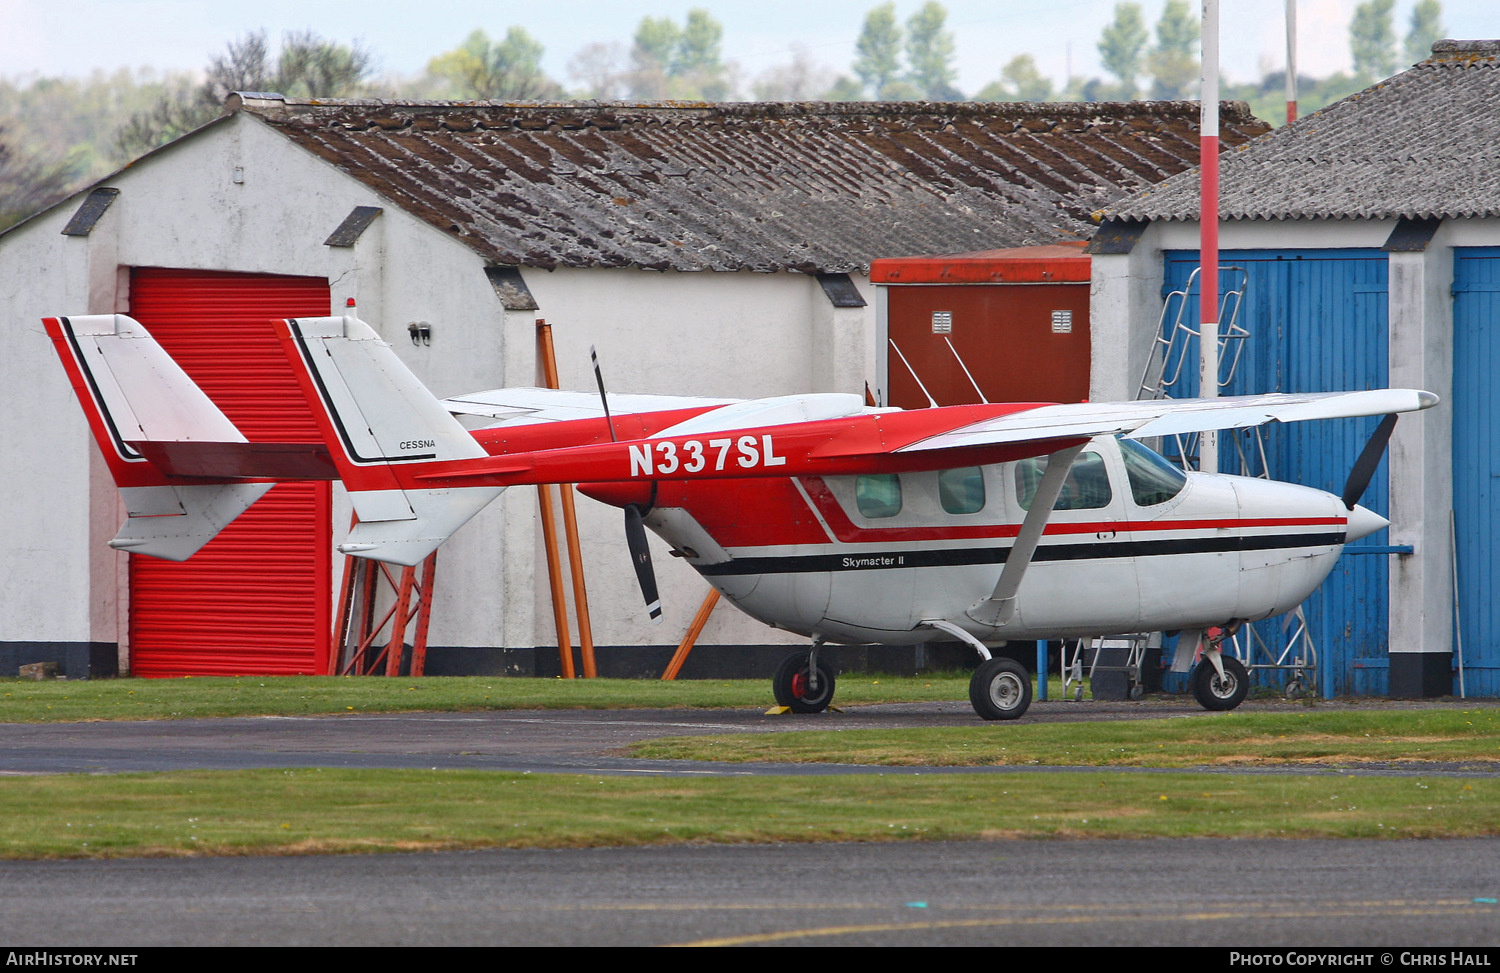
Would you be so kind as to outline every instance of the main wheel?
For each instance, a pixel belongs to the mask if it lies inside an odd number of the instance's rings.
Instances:
[[[1226,711],[1234,709],[1246,698],[1249,688],[1248,673],[1243,664],[1233,657],[1225,655],[1221,657],[1224,673],[1221,679],[1212,663],[1206,659],[1201,661],[1192,673],[1191,682],[1192,693],[1197,702],[1206,709],[1212,711]]]
[[[1006,658],[993,658],[979,665],[972,677],[970,685],[970,701],[976,713],[985,720],[1014,720],[1023,716],[1031,703],[1032,691],[1030,674],[1018,663]]]
[[[778,667],[773,678],[773,692],[778,703],[797,713],[817,713],[826,710],[830,704],[835,690],[835,678],[832,670],[821,658],[817,663],[817,679],[814,687],[809,653],[799,652],[787,657]]]

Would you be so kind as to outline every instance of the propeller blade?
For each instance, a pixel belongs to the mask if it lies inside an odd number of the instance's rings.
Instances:
[[[590,345],[590,354],[606,422],[608,426],[612,441],[618,442],[608,405],[605,386],[595,346]]]
[[[1395,425],[1398,415],[1394,413],[1385,416],[1365,446],[1351,471],[1341,498],[1347,509],[1353,510],[1367,488],[1382,458]]]
[[[649,615],[653,624],[661,623],[662,611],[641,509],[632,503],[624,508],[626,535],[630,553]]]

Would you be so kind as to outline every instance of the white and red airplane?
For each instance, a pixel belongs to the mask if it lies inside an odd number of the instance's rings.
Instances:
[[[1011,639],[1073,638],[1143,631],[1182,631],[1174,667],[1183,672],[1201,655],[1190,683],[1208,709],[1233,709],[1249,690],[1244,666],[1202,635],[1286,612],[1303,601],[1328,575],[1345,544],[1386,526],[1386,519],[1356,504],[1382,455],[1397,413],[1430,408],[1438,399],[1429,392],[1402,389],[1100,404],[1005,403],[904,411],[868,407],[854,394],[817,394],[742,401],[603,394],[536,389],[499,390],[438,401],[373,330],[352,315],[273,322],[322,431],[323,443],[250,443],[137,322],[121,314],[44,320],[127,505],[129,516],[112,547],[177,560],[189,557],[279,480],[340,478],[359,517],[341,552],[401,564],[417,564],[509,485],[566,482],[624,511],[627,537],[651,616],[660,616],[644,526],[653,529],[714,587],[752,617],[814,640],[782,663],[772,684],[778,701],[798,712],[820,712],[834,697],[835,674],[817,652],[824,642],[910,644],[939,639],[967,642],[982,659],[971,682],[970,701],[983,719],[1016,719],[1030,706],[1031,682],[1024,668],[989,651]],[[1280,421],[1386,415],[1355,465],[1343,496],[1262,479],[1183,472],[1137,440]],[[489,416],[495,425],[467,431],[453,413]]]

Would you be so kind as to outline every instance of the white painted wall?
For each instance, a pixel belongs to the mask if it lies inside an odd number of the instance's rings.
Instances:
[[[59,235],[82,196],[0,238],[0,301],[15,339],[0,368],[0,434],[10,459],[2,482],[9,495],[0,524],[15,544],[0,564],[0,606],[8,622],[3,640],[118,641],[124,637],[124,558],[105,547],[123,517],[115,491],[39,322],[42,315],[128,311],[130,266],[326,276],[332,284],[331,313],[341,313],[347,297],[438,397],[502,385],[536,385],[535,318],[553,322],[563,388],[593,388],[586,349],[597,344],[611,389],[745,397],[834,390],[859,393],[874,376],[874,287],[856,277],[869,308],[833,309],[815,278],[796,274],[682,274],[629,270],[524,270],[539,312],[504,312],[477,255],[453,239],[392,206],[250,115],[239,114],[135,164],[107,182],[122,192],[88,238]],[[515,488],[457,533],[439,556],[431,645],[531,647],[554,638],[533,488]],[[661,628],[645,624],[616,509],[578,498],[597,645],[664,644],[678,642],[708,588],[696,574],[655,545],[666,618]],[[700,641],[705,644],[777,642],[779,635],[726,606],[716,611]],[[353,248],[329,248],[322,243],[356,205],[385,208]],[[432,325],[432,345],[414,348],[406,329],[415,320]],[[334,524],[348,523],[348,499],[336,493]]]

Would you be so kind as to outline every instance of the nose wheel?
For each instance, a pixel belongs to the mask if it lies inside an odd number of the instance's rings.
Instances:
[[[799,652],[787,657],[778,667],[773,677],[773,691],[778,704],[796,713],[817,713],[827,710],[834,695],[835,679],[833,671],[824,661],[817,659],[815,650],[809,653]]]
[[[1196,701],[1208,711],[1225,711],[1234,709],[1246,698],[1249,688],[1249,679],[1247,670],[1239,660],[1229,655],[1220,655],[1220,662],[1223,669],[1222,676],[1209,658],[1204,658],[1193,671],[1191,678],[1191,690]]]

